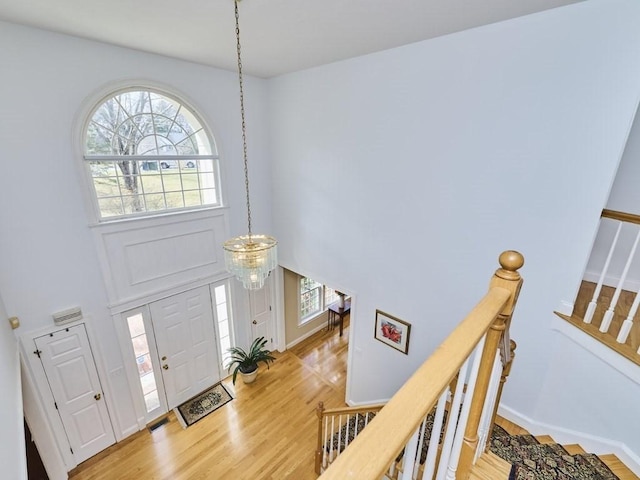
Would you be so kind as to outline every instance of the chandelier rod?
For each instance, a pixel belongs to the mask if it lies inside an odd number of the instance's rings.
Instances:
[[[247,216],[249,242],[251,242],[252,233],[251,214],[249,186],[248,161],[246,134],[245,112],[244,101],[243,78],[242,68],[240,35],[239,20],[238,0],[234,0],[235,10],[236,39],[237,61],[240,96],[240,104],[242,128],[243,154],[244,167],[245,185],[246,196]]]

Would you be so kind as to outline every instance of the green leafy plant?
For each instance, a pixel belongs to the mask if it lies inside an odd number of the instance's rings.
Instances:
[[[274,361],[275,357],[265,347],[267,341],[262,336],[253,341],[248,352],[239,347],[228,348],[228,350],[231,354],[227,368],[229,372],[234,368],[232,382],[235,385],[238,372],[246,374],[250,373],[256,370],[260,362],[265,363],[269,369],[269,363]]]

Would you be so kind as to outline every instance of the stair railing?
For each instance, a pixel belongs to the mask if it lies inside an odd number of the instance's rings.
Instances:
[[[324,409],[324,402],[319,402],[316,411],[318,419],[318,434],[315,458],[315,472],[320,475],[340,454],[363,429],[374,416],[383,408],[384,404],[378,404],[359,407],[347,407],[332,409]]]
[[[489,396],[491,379],[495,377],[495,361],[501,344],[509,346],[508,336],[503,336],[509,325],[522,282],[518,269],[524,264],[524,258],[518,252],[508,251],[501,254],[499,260],[501,267],[493,275],[488,293],[369,423],[368,425],[330,465],[320,477],[324,480],[423,479],[459,480],[468,478],[479,444],[478,430],[485,405],[495,402]],[[428,439],[425,433],[428,429],[431,433]],[[500,388],[495,388],[492,393],[497,394]]]
[[[602,250],[607,252],[603,265],[597,265],[598,272],[586,271],[571,317],[561,314],[560,316],[640,366],[640,322],[635,321],[640,303],[640,295],[638,291],[638,247],[640,243],[640,216],[606,209],[602,211],[597,241],[592,252]],[[615,229],[613,235],[608,231]]]

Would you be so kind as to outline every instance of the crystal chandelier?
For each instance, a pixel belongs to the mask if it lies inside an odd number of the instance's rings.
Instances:
[[[238,4],[238,0],[234,0],[235,10],[237,57],[238,74],[240,91],[240,103],[242,126],[243,152],[248,231],[247,235],[238,236],[226,241],[223,246],[225,253],[225,263],[226,269],[241,281],[246,289],[253,290],[262,288],[266,279],[270,273],[277,265],[277,242],[275,238],[267,235],[252,235],[247,151],[243,83]]]

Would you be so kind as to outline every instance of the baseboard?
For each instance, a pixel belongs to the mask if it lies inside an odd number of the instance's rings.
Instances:
[[[627,277],[623,283],[622,289],[627,291],[636,292],[640,291],[640,281]],[[597,284],[600,278],[600,272],[589,271],[585,271],[583,278],[585,280]],[[620,278],[610,275],[605,275],[603,282],[604,285],[612,287],[617,288],[620,281]]]
[[[640,456],[634,452],[624,443],[569,429],[536,421],[500,403],[498,414],[504,418],[524,428],[534,435],[550,435],[557,442],[563,444],[578,444],[588,452],[600,455],[605,454],[614,454],[631,470],[640,477]]]
[[[324,323],[318,326],[307,333],[288,344],[286,346],[287,349],[289,349],[305,340],[314,334],[320,331],[325,328],[325,327]]]
[[[351,400],[346,400],[347,405],[350,407],[359,407],[371,405],[385,404],[391,399],[382,399],[378,400],[369,400],[365,402],[358,402]]]

